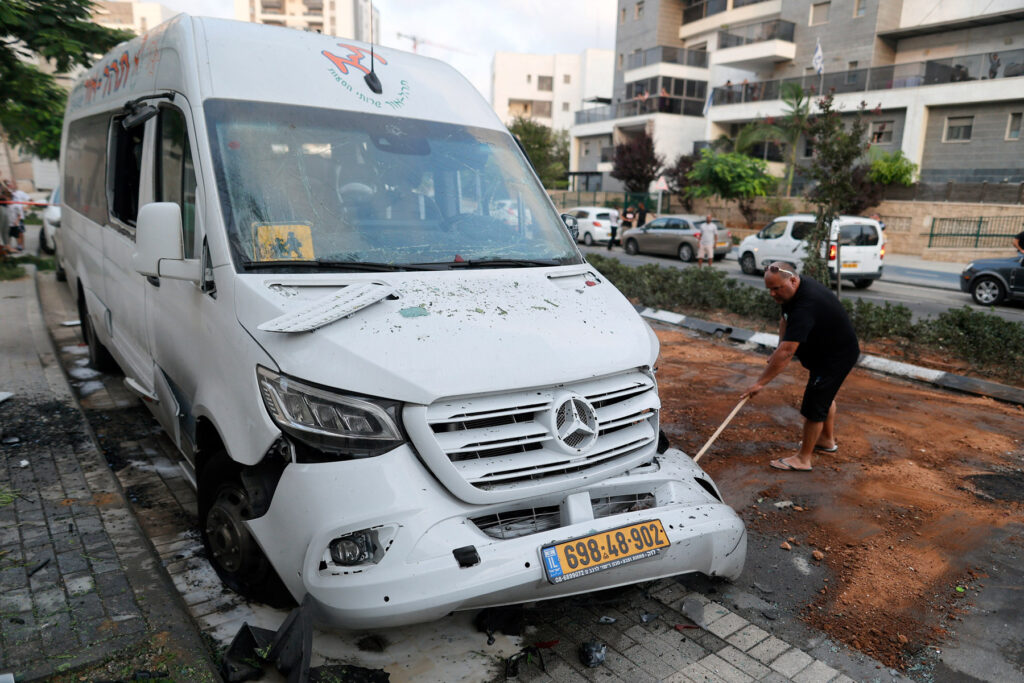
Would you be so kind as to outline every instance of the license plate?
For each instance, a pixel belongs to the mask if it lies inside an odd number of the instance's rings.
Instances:
[[[651,520],[589,535],[559,543],[543,546],[541,550],[545,569],[549,582],[556,584],[654,556],[662,548],[667,548],[670,544],[660,520]]]
[[[843,262],[842,265],[843,268],[855,268],[859,267],[859,262]]]
[[[722,247],[727,246],[727,243],[725,242],[717,242],[716,245],[716,247]]]

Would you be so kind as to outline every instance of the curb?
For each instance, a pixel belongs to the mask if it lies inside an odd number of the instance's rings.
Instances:
[[[149,628],[133,646],[158,633],[166,633],[167,643],[183,660],[187,658],[196,675],[206,680],[220,680],[209,648],[151,542],[140,525],[118,478],[111,473],[97,437],[71,385],[67,370],[59,360],[57,345],[47,325],[37,280],[39,272],[33,265],[29,274],[35,309],[27,322],[33,339],[49,351],[53,361],[46,369],[47,381],[56,396],[70,402],[78,413],[91,446],[90,451],[109,475],[108,485],[118,491],[124,503],[118,526],[120,538],[131,549],[119,554],[122,564],[122,570],[136,599],[136,603]],[[104,652],[91,661],[77,661],[72,670],[80,670],[109,660],[114,653]],[[115,543],[114,533],[108,532]]]
[[[1024,406],[1024,389],[989,381],[927,368],[863,353],[856,366],[889,375],[928,383],[941,388],[991,398],[1013,404]],[[767,349],[775,349],[779,342],[778,335],[731,327],[723,323],[716,323],[668,311],[640,306],[633,306],[643,318],[698,331],[719,338],[727,337],[731,342],[755,344]]]

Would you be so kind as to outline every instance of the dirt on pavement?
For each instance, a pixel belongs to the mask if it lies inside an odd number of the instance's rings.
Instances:
[[[905,669],[923,647],[939,643],[970,604],[972,593],[984,587],[985,574],[962,558],[986,544],[998,529],[1020,520],[1024,507],[1024,408],[985,398],[944,391],[859,369],[854,369],[838,395],[837,453],[816,456],[813,472],[785,472],[768,468],[769,460],[797,452],[802,418],[798,410],[807,374],[796,361],[738,413],[700,462],[722,490],[727,502],[740,511],[753,535],[773,540],[764,552],[802,554],[811,565],[828,567],[821,585],[799,587],[800,613],[806,622],[889,666]],[[674,447],[696,454],[763,369],[767,356],[681,331],[658,329],[662,347],[657,374],[663,403],[662,425]],[[794,586],[806,578],[794,572]]]

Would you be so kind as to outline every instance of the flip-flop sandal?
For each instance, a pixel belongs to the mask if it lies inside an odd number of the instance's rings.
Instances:
[[[781,458],[776,460],[770,461],[770,467],[778,470],[800,472],[809,472],[813,470],[813,468],[800,468],[792,466],[784,459]]]
[[[820,446],[815,446],[813,450],[824,453],[836,453],[838,450],[838,443],[832,447],[828,448]]]

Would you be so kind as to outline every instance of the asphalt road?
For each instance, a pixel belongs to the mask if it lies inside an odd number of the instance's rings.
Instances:
[[[949,309],[967,306],[974,310],[990,312],[1006,320],[1024,323],[1024,304],[1019,302],[1005,303],[997,307],[984,307],[976,305],[968,294],[959,291],[957,276],[953,274],[917,268],[885,265],[883,277],[866,290],[857,290],[850,285],[844,286],[841,296],[866,300],[881,305],[887,302],[906,305],[912,312],[914,320],[935,316]],[[696,263],[684,263],[673,257],[664,256],[628,255],[619,247],[610,252],[603,246],[586,247],[580,244],[580,249],[586,254],[599,254],[603,256],[613,256],[623,263],[636,266],[653,263],[661,266],[679,268],[696,267]],[[736,260],[728,258],[715,262],[714,267],[725,271],[728,276],[751,286],[764,287],[761,276],[749,276],[742,273]],[[918,284],[905,284],[912,281]]]

